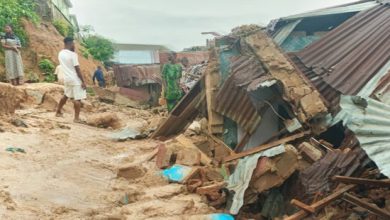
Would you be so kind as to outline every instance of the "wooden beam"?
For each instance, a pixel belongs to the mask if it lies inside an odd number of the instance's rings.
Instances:
[[[244,152],[231,155],[225,158],[224,157],[224,162],[227,162],[245,157],[256,153],[264,151],[282,144],[286,144],[287,143],[303,137],[311,133],[310,131],[305,131],[285,138],[266,144],[253,148]]]
[[[321,200],[310,205],[310,210],[314,211],[313,213],[315,213],[319,211],[329,204],[343,196],[343,194],[352,189],[357,186],[355,185],[346,185],[340,189]],[[298,212],[291,216],[284,218],[284,220],[298,220],[302,219],[312,213],[312,212],[307,212],[306,210],[302,210]]]
[[[308,216],[309,215],[306,211],[302,210],[290,216],[285,217],[282,219],[287,220],[299,220],[304,218]]]
[[[376,215],[385,219],[390,219],[390,213],[383,209],[382,209],[375,205],[364,201],[359,198],[352,195],[348,193],[345,193],[344,196],[343,200],[344,200],[352,204],[363,208],[367,210]]]
[[[298,200],[294,199],[292,201],[291,199],[291,204],[305,211],[310,213],[314,213],[315,212],[314,208],[313,208],[310,206]]]
[[[350,184],[365,185],[372,186],[389,188],[390,186],[390,181],[389,179],[385,180],[376,180],[372,179],[358,178],[343,176],[335,176],[331,178],[333,179],[331,180],[336,181],[342,183]]]

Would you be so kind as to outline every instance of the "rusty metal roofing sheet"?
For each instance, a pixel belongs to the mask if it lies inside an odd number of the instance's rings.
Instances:
[[[349,176],[359,167],[360,161],[360,157],[357,151],[342,152],[337,150],[335,151],[328,151],[326,155],[321,159],[317,161],[311,166],[307,168],[301,172],[299,178],[302,185],[303,190],[306,195],[302,194],[302,199],[306,196],[311,196],[319,192],[324,193],[330,192],[334,188],[336,183],[330,181],[330,178],[336,175],[345,175]]]
[[[353,95],[357,94],[362,87],[390,60],[390,6],[387,4],[383,4],[366,11],[361,12],[356,15],[326,35],[325,37],[309,46],[297,54],[306,67],[311,68],[316,75],[321,77],[329,85],[343,94]]]
[[[340,103],[342,110],[336,117],[336,121],[343,121],[344,125],[353,132],[359,141],[360,145],[365,151],[371,160],[375,162],[381,172],[390,178],[390,105],[379,102],[370,98],[366,98],[367,103],[367,107],[365,108],[360,105],[354,103],[351,96],[342,96]]]
[[[219,90],[216,101],[216,111],[230,118],[236,122],[248,132],[252,134],[260,123],[261,118],[255,107],[248,96],[247,88],[252,81],[265,75],[266,72],[257,58],[253,56],[241,56],[231,63],[231,74]]]
[[[342,13],[357,12],[371,8],[379,4],[375,1],[371,0],[365,0],[361,1],[345,4],[316,10],[303,13],[286,17],[280,19],[283,20],[288,20],[299,19],[307,17],[311,17],[329,15],[338,14]]]
[[[157,83],[161,85],[162,81],[160,73],[160,65],[115,65],[114,68],[114,72],[116,81],[118,86],[121,87],[126,87],[134,85],[140,85]]]

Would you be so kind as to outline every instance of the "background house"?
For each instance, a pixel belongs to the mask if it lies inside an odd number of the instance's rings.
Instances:
[[[37,11],[40,16],[45,20],[51,22],[57,20],[61,20],[67,23],[74,28],[77,32],[79,31],[79,27],[76,16],[72,14],[70,14],[70,10],[73,6],[70,0],[34,0],[37,4]]]
[[[135,44],[115,44],[114,46],[116,50],[114,57],[113,62],[117,64],[123,64],[127,65],[134,64],[156,64],[160,63],[159,56],[160,51],[168,51],[169,49],[164,46],[158,45]]]

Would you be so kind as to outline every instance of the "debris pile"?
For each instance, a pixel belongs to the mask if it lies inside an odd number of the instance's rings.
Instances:
[[[153,134],[153,138],[163,141],[158,147],[156,159],[157,168],[163,169],[162,175],[171,181],[186,185],[189,192],[196,193],[203,196],[205,201],[216,209],[236,216],[240,219],[303,219],[307,217],[330,219],[390,219],[390,194],[388,190],[390,182],[383,171],[388,162],[378,163],[367,155],[357,138],[353,126],[340,123],[329,123],[329,104],[308,79],[291,61],[262,29],[256,26],[244,26],[242,30],[235,29],[233,34],[216,39],[216,47],[210,51],[210,59],[202,75],[189,92]],[[192,123],[190,132],[182,134],[196,118],[207,118],[207,131],[192,132],[196,126]],[[371,102],[367,106],[375,106]]]

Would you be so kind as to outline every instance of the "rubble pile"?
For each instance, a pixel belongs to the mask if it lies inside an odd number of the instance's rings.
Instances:
[[[157,168],[163,169],[162,175],[172,182],[184,184],[189,192],[201,195],[207,203],[218,210],[235,216],[240,219],[390,219],[390,182],[373,160],[369,158],[353,132],[340,123],[328,124],[328,104],[317,90],[262,29],[257,27],[245,26],[243,30],[235,29],[233,34],[216,39],[216,47],[210,51],[210,60],[201,78],[154,133],[153,137],[162,142],[157,146],[156,161]],[[207,128],[201,132],[184,132],[196,117],[205,117],[208,121],[196,124],[207,124]]]

